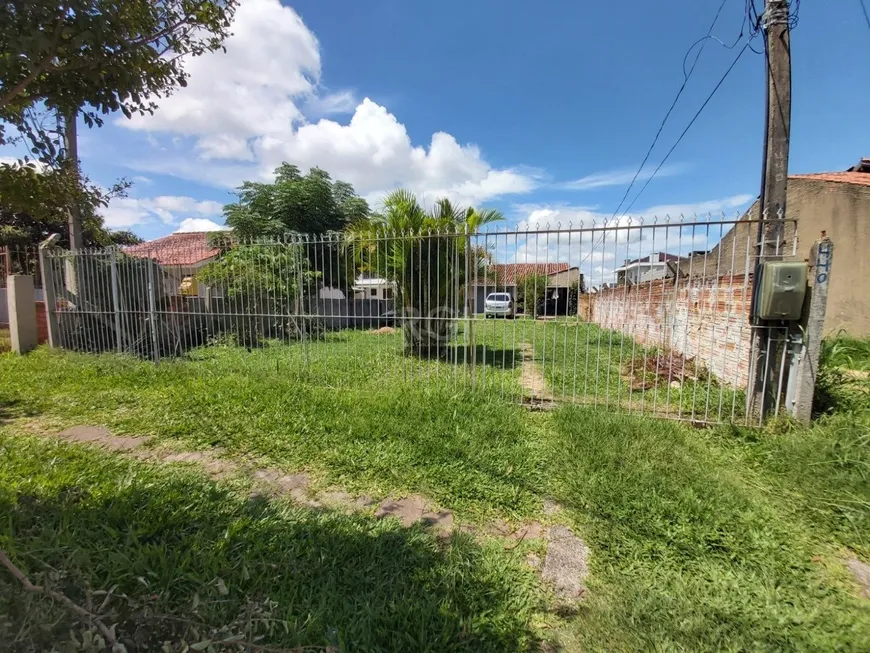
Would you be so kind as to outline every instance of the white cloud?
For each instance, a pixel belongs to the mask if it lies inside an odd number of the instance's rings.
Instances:
[[[204,218],[185,218],[180,224],[174,233],[197,232],[222,231],[230,229],[225,225],[219,224],[211,220]]]
[[[517,230],[533,232],[525,236],[507,236],[503,247],[495,247],[500,262],[566,262],[581,269],[590,283],[598,284],[615,281],[614,271],[624,260],[638,258],[657,252],[685,255],[692,251],[707,250],[713,247],[730,228],[730,224],[721,224],[723,217],[732,220],[739,218],[738,209],[745,208],[754,198],[750,195],[735,195],[729,197],[696,203],[653,206],[633,214],[614,218],[609,214],[587,207],[522,205],[516,208],[525,216],[517,225]],[[684,226],[692,222],[696,226]]]
[[[281,133],[303,117],[293,98],[314,94],[320,73],[320,59],[318,41],[296,12],[274,0],[246,0],[238,7],[230,38],[224,43],[227,50],[189,59],[185,64],[190,77],[188,86],[159,101],[160,109],[153,115],[137,116],[130,120],[121,119],[121,124],[137,129],[197,136],[196,148],[207,158],[239,158],[246,140],[264,134]]]
[[[399,186],[411,188],[426,202],[445,195],[463,204],[480,203],[502,195],[526,193],[537,186],[536,174],[514,168],[493,168],[474,144],[460,144],[452,135],[436,131],[427,145],[413,145],[406,128],[390,111],[367,97],[358,103],[350,90],[325,93],[319,85],[321,68],[319,42],[295,11],[276,0],[245,0],[239,7],[226,50],[189,60],[190,85],[159,101],[160,107],[153,116],[137,116],[120,124],[137,130],[181,136],[180,141],[157,137],[159,157],[129,163],[140,170],[160,172],[220,186],[235,186],[245,179],[269,179],[274,168],[285,160],[305,170],[318,165],[336,178],[351,182],[359,193],[371,200],[379,200],[384,193]],[[320,119],[313,123],[310,118],[352,112],[350,120]]]
[[[214,201],[201,201],[185,196],[158,196],[151,198],[133,198],[129,197],[113,199],[103,213],[106,227],[115,229],[126,228],[151,223],[160,223],[173,226],[188,217],[205,218],[220,216],[223,205]]]
[[[558,184],[562,188],[572,190],[590,190],[605,187],[627,185],[633,182],[644,181],[652,177],[655,169],[649,166],[638,173],[636,169],[626,168],[594,173],[583,177],[579,179]],[[685,171],[687,166],[678,164],[662,166],[656,174],[657,177],[665,177],[677,175]]]

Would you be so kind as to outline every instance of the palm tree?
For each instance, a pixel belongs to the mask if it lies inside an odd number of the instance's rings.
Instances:
[[[468,298],[467,280],[489,260],[489,253],[471,244],[469,236],[475,234],[483,225],[504,219],[499,211],[457,207],[446,198],[438,199],[431,211],[425,210],[409,190],[395,190],[383,199],[383,210],[367,220],[352,224],[347,231],[347,246],[352,248],[360,271],[394,282],[403,326],[406,353],[428,357],[446,355],[456,319],[461,312],[462,300]]]

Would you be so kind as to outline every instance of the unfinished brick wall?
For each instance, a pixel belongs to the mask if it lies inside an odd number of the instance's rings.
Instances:
[[[749,318],[751,295],[751,281],[744,274],[707,279],[656,280],[642,284],[608,289],[582,298],[579,308],[581,317],[600,326],[625,333],[643,345],[670,348],[703,365],[723,382],[739,387],[745,386],[748,380],[751,337]]]

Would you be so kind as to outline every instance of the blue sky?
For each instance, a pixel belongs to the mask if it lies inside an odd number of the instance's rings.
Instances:
[[[83,167],[92,179],[106,185],[122,175],[135,182],[128,198],[112,203],[105,216],[110,227],[131,229],[146,238],[222,222],[220,207],[233,199],[231,189],[244,179],[264,180],[283,159],[307,168],[316,164],[350,183],[373,202],[396,185],[410,187],[427,201],[444,194],[464,203],[500,208],[514,222],[598,220],[612,215],[683,79],[683,61],[689,47],[705,34],[722,0],[623,1],[616,16],[612,3],[492,1],[422,3],[397,0],[300,0],[282,5],[276,0],[243,0],[226,52],[190,61],[191,84],[164,101],[155,116],[143,119],[110,118],[102,129],[80,129]],[[870,102],[870,71],[860,55],[870,44],[870,33],[857,0],[809,1],[802,3],[793,39],[794,102],[791,171],[804,172],[844,169],[870,153],[866,108]],[[634,205],[631,214],[714,212],[735,215],[758,193],[765,103],[763,57],[747,51],[661,172]],[[653,170],[731,63],[737,53],[710,39],[646,169]],[[744,0],[726,0],[712,35],[731,45],[739,36],[744,13]]]

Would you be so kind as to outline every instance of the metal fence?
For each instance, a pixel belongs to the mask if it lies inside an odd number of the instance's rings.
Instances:
[[[786,331],[778,327],[765,327],[761,348],[754,349],[749,319],[758,227],[756,220],[707,216],[684,219],[622,219],[599,225],[521,225],[520,229],[471,234],[461,228],[410,232],[367,230],[320,235],[294,235],[278,240],[239,242],[226,234],[180,234],[128,248],[48,252],[48,278],[56,297],[57,345],[78,351],[127,353],[157,361],[173,359],[217,373],[276,374],[342,390],[376,390],[399,384],[480,392],[499,399],[539,406],[576,403],[699,422],[745,421],[745,392],[751,359],[778,355],[785,363]],[[796,225],[786,222],[787,247],[776,253],[794,256]]]

